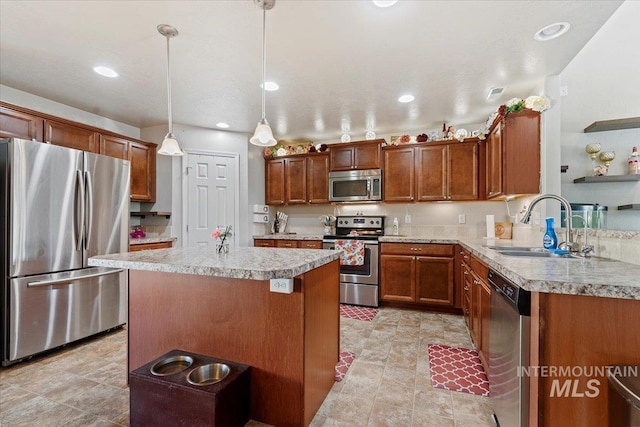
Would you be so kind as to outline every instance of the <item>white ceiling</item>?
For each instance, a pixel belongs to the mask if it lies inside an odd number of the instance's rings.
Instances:
[[[390,8],[377,8],[370,0],[277,0],[275,8],[267,12],[267,79],[281,84],[278,92],[267,92],[267,116],[277,138],[339,139],[344,130],[360,140],[369,127],[379,134],[402,131],[417,132],[440,127],[443,121],[452,124],[482,123],[497,106],[514,96],[525,97],[540,90],[546,77],[560,72],[616,10],[623,1],[400,1]],[[155,30],[160,22],[175,26],[181,34],[171,41],[173,113],[175,123],[210,128],[220,121],[229,123],[231,131],[251,133],[261,116],[262,12],[251,0],[208,1],[1,1],[0,6],[0,80],[1,84],[141,128],[166,123],[166,39]],[[533,34],[541,27],[559,21],[568,21],[572,27],[564,37],[543,43],[533,40]],[[91,71],[95,65],[112,66],[121,76],[116,79],[103,78]],[[500,99],[490,102],[485,99],[489,89],[495,85],[507,88]],[[397,97],[410,92],[417,98],[410,104],[398,104]]]

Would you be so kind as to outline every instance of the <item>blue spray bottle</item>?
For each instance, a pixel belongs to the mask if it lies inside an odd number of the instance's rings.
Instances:
[[[550,217],[546,219],[546,230],[543,239],[543,247],[547,249],[557,249],[558,245],[558,241],[557,236],[554,229],[554,217]]]

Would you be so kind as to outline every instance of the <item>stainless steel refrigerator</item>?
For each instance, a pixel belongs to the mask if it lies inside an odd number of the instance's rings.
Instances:
[[[1,305],[2,309],[2,365],[6,366],[33,355],[124,324],[127,319],[127,276],[122,270],[105,268],[87,267],[87,259],[92,256],[127,251],[129,211],[129,165],[128,161],[38,142],[15,139],[1,139],[0,144],[0,233],[1,249],[0,270],[2,281]]]

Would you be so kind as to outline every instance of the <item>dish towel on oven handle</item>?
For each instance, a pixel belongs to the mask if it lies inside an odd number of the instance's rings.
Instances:
[[[365,242],[361,240],[347,240],[337,239],[335,246],[335,250],[342,250],[343,252],[340,258],[340,265],[349,265],[360,266],[364,264],[365,252]]]

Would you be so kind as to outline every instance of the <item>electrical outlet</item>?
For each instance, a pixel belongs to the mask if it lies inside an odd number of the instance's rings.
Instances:
[[[406,216],[405,214],[405,222],[406,224],[410,224],[411,222],[411,215],[407,214]]]
[[[560,86],[560,91],[559,89],[560,95],[562,97],[568,96],[568,86],[564,85],[566,86]]]
[[[293,292],[293,279],[291,278],[287,279],[283,278],[276,279],[270,279],[270,292],[290,294]]]
[[[458,217],[458,223],[461,224],[465,224],[466,222],[466,215],[464,214],[459,214]]]

